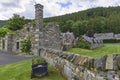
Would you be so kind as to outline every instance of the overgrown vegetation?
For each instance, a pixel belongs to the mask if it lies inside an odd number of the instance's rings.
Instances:
[[[14,31],[21,29],[22,28],[23,28],[24,23],[25,25],[25,21],[24,17],[20,17],[19,15],[15,14],[14,14],[12,18],[11,18],[7,21],[4,22],[7,24],[2,25],[0,28],[0,37],[3,37],[7,34],[5,33],[14,34]],[[0,22],[1,22],[1,21],[0,20]]]
[[[41,57],[34,57],[32,60],[33,65],[34,64],[37,64],[45,62],[45,59]]]
[[[80,38],[75,44],[73,47],[76,48],[81,48],[86,49],[90,49],[90,43],[89,43],[82,38]]]
[[[70,52],[77,54],[84,55],[96,58],[98,58],[105,55],[110,54],[114,54],[118,53],[119,55],[120,51],[120,43],[116,43],[118,44],[112,43],[114,44],[105,44],[103,45],[105,46],[101,47],[91,50],[79,48],[72,48],[67,51]]]
[[[24,39],[22,40],[21,40],[20,44],[20,48],[22,52],[25,52],[26,54],[30,54],[31,50],[31,43],[30,39]]]
[[[3,80],[66,80],[57,70],[50,65],[48,67],[48,75],[45,76],[40,78],[36,78],[30,79],[31,69],[31,60],[25,60],[27,61],[23,61],[14,63],[1,66],[0,67],[0,79]]]
[[[0,30],[0,37],[4,37],[7,33],[12,34],[14,34],[14,32],[9,29],[5,27],[1,27]]]

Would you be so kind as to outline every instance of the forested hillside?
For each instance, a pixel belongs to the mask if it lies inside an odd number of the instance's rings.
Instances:
[[[78,36],[86,33],[86,31],[91,30],[93,30],[95,32],[109,32],[120,33],[120,8],[119,6],[117,7],[110,7],[106,8],[100,7],[86,10],[77,12],[70,14],[68,14],[60,16],[53,17],[49,18],[45,18],[44,21],[45,23],[50,22],[58,22],[60,25],[61,30],[64,32],[69,31],[73,31],[76,36]]]
[[[0,27],[1,27],[7,23],[7,20],[0,20]]]

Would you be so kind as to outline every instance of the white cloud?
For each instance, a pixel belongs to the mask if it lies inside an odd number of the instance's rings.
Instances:
[[[70,13],[86,9],[93,7],[99,7],[97,6],[103,7],[101,6],[105,7],[112,6],[116,6],[120,5],[120,0],[35,0],[36,2],[41,4],[44,5],[44,17],[49,17],[53,16],[62,15],[68,13]],[[27,18],[34,18],[34,4],[35,4],[34,0],[0,0],[0,20],[9,19],[11,16],[12,18],[13,13],[16,13],[26,17]],[[59,4],[57,3],[66,3],[68,2],[73,3],[67,7],[63,7]]]

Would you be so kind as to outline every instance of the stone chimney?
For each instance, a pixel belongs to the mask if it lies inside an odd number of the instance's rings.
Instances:
[[[43,6],[40,4],[35,4],[35,39],[34,37],[35,41],[34,48],[34,53],[35,55],[39,55],[40,51],[39,53],[40,40],[40,32],[42,32],[43,24]]]
[[[36,28],[40,30],[40,32],[43,26],[43,6],[40,4],[35,4],[35,22]]]

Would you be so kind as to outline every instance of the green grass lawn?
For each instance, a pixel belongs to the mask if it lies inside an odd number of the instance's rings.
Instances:
[[[36,78],[30,79],[31,67],[31,60],[25,60],[27,61],[23,61],[10,64],[0,66],[0,80],[67,80],[62,76],[61,76],[59,72],[51,66],[49,64],[49,74],[46,76],[40,78]]]
[[[117,44],[104,44],[104,46],[93,50],[90,50],[78,48],[72,48],[67,51],[69,52],[76,53],[77,54],[84,55],[96,58],[98,58],[107,54],[111,54],[120,53],[120,44],[119,43]]]

